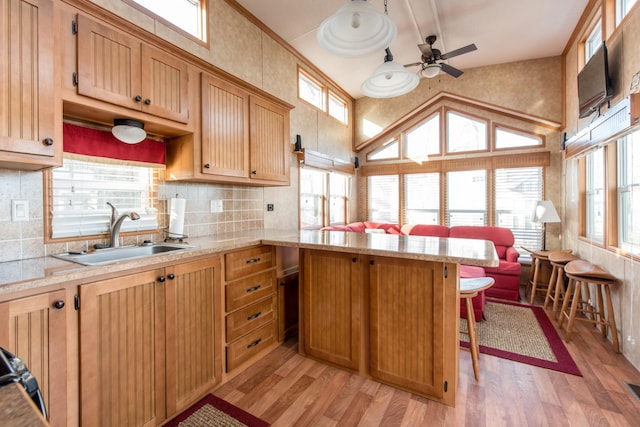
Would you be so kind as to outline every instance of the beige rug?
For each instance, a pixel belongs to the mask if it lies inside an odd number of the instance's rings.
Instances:
[[[545,312],[541,307],[506,302],[488,301],[485,306],[484,314],[485,320],[477,323],[478,338],[481,352],[516,361],[576,375],[582,375]],[[463,346],[468,346],[468,337],[464,334],[460,334],[460,341]],[[466,331],[467,327],[466,319],[461,319],[461,330]]]
[[[188,408],[168,422],[164,427],[268,427],[269,423],[218,397],[212,394],[208,394],[199,401]]]

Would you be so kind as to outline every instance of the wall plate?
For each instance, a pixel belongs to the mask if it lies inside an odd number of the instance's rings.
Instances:
[[[12,207],[11,212],[13,222],[25,221],[29,221],[29,202],[26,200],[12,200],[11,203]]]

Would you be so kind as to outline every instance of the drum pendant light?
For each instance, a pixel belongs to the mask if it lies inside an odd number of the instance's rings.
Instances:
[[[320,46],[334,55],[347,58],[354,58],[363,57],[384,49],[389,46],[396,36],[397,32],[397,27],[387,14],[387,0],[384,1],[385,7],[385,14],[380,13],[369,3],[365,0],[352,0],[343,6],[333,15],[323,21],[317,32],[317,39]]]

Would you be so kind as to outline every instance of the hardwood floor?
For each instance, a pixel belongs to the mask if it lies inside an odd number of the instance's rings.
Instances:
[[[469,352],[461,351],[459,387],[456,407],[452,408],[394,388],[297,355],[297,341],[289,340],[239,375],[217,389],[213,393],[277,426],[541,426],[623,426],[640,425],[640,403],[622,381],[640,384],[640,374],[623,356],[612,351],[611,343],[603,339],[592,326],[577,321],[576,333],[566,345],[584,377],[564,374],[483,354],[480,355],[480,382],[475,382]]]

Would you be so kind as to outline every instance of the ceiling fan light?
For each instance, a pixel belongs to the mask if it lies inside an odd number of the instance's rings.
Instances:
[[[128,144],[136,144],[144,140],[147,135],[144,129],[144,124],[139,121],[131,119],[114,119],[114,125],[112,129],[112,133],[116,139]]]
[[[440,72],[441,68],[439,64],[435,63],[434,64],[430,64],[424,65],[420,73],[423,77],[428,78],[433,78],[437,76]]]
[[[388,98],[403,95],[411,91],[417,87],[419,80],[417,75],[407,70],[403,66],[392,61],[387,61],[376,68],[373,73],[361,86],[361,90],[364,95],[373,98]]]
[[[397,28],[393,21],[385,14],[378,12],[375,7],[370,4],[365,0],[351,0],[340,8],[336,13],[323,21],[316,34],[319,45],[329,52],[337,56],[354,58],[363,57],[384,49],[390,45],[397,35]]]

